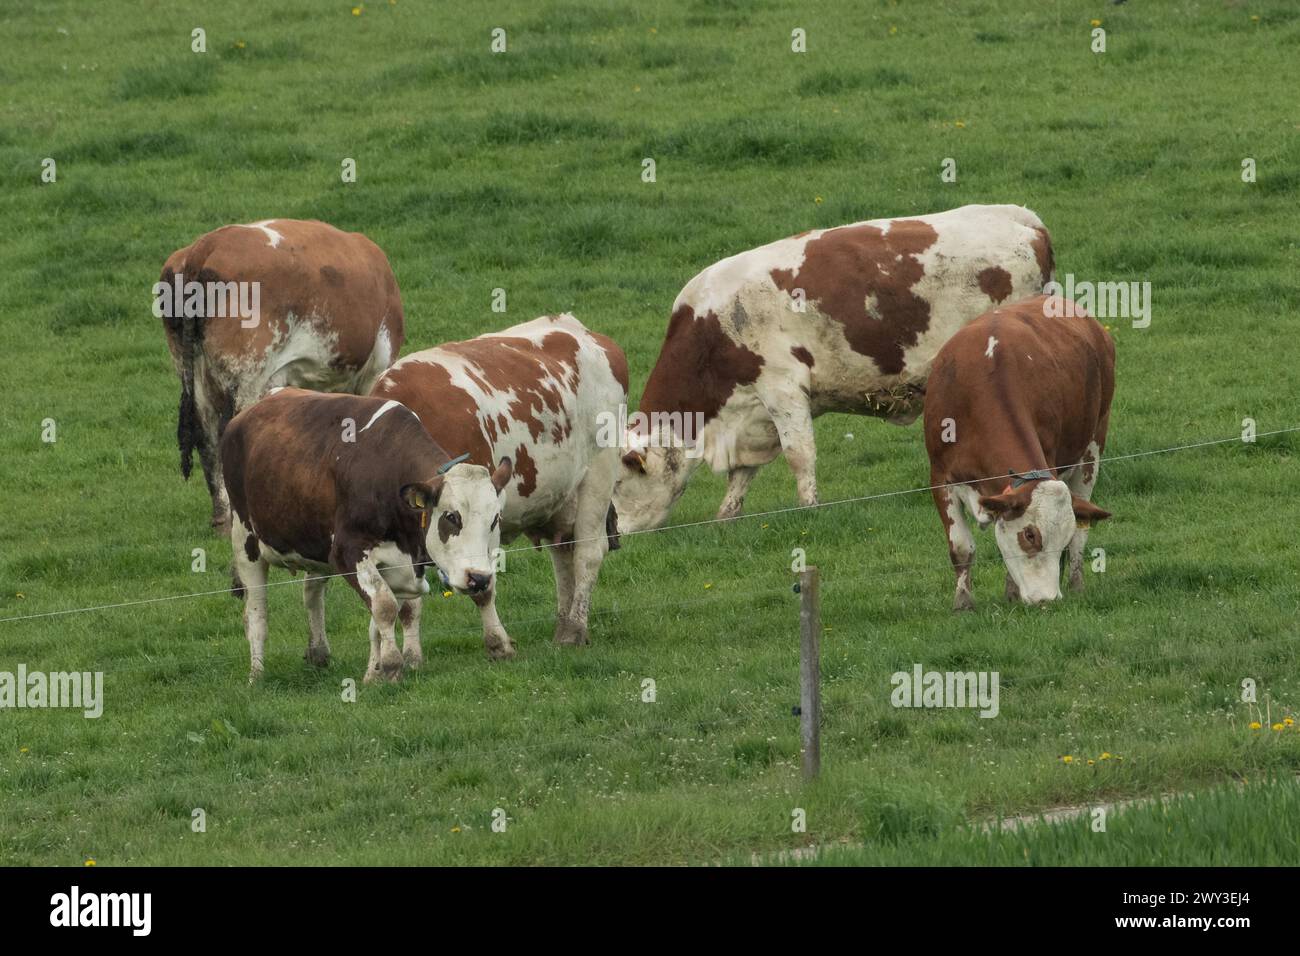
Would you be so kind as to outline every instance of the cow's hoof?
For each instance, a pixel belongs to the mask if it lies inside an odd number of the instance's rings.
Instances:
[[[975,606],[972,597],[968,591],[959,591],[955,597],[953,607],[953,612],[973,611]]]
[[[1077,593],[1082,593],[1085,589],[1084,581],[1081,574],[1077,577],[1071,576],[1069,583],[1069,591]]]
[[[489,657],[492,661],[509,660],[515,658],[515,647],[508,641],[503,643],[494,645],[487,645],[486,649]]]
[[[424,660],[421,650],[409,647],[403,649],[403,658],[407,667],[413,669],[418,669],[422,667]]]
[[[327,668],[330,658],[330,650],[327,644],[320,647],[309,646],[304,656],[305,660],[311,665],[318,668]]]
[[[250,686],[258,684],[261,680],[264,672],[260,669],[255,669],[250,671],[248,682]]]
[[[557,645],[574,646],[585,645],[589,643],[588,638],[587,628],[584,624],[568,621],[561,621],[557,626],[554,637],[554,641]]]

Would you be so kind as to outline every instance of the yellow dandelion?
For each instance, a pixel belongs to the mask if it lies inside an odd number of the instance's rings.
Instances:
[[[362,9],[359,5],[351,9],[352,16],[359,17],[362,13]]]
[[[889,35],[896,35],[898,31],[897,27],[892,24],[889,28]]]
[[[705,583],[703,587],[707,590],[712,588],[712,584],[711,582],[709,583]]]
[[[92,867],[96,866],[96,861],[92,858],[85,860],[84,866],[88,867]]]
[[[461,832],[461,828],[459,826],[456,826],[452,827],[450,832],[454,833],[458,833]]]
[[[237,40],[234,46],[238,49],[245,49],[246,45],[245,41],[241,40]]]
[[[1254,721],[1249,724],[1249,729],[1253,730],[1257,730],[1261,729],[1261,723],[1257,721]]]
[[[1073,757],[1070,755],[1065,755],[1060,758],[1061,762],[1067,764],[1071,764],[1073,761]]]
[[[445,598],[450,598],[453,596],[453,592],[449,590],[444,590],[441,595]]]
[[[1087,765],[1092,767],[1095,763],[1095,761],[1091,758],[1087,760]]]
[[[16,598],[21,599],[25,599],[25,594],[21,592],[17,592],[16,594]]]
[[[814,199],[815,204],[822,204],[824,198],[820,196],[815,196]]]
[[[1108,752],[1103,752],[1099,759],[1103,760],[1107,760],[1111,759],[1111,754]]]
[[[1260,17],[1259,15],[1251,15],[1250,19],[1251,19],[1252,22],[1259,22],[1261,18]]]
[[[1098,27],[1102,25],[1102,20],[1093,18],[1090,22],[1091,27]]]
[[[1280,722],[1273,724],[1271,729],[1276,732],[1281,732],[1284,728],[1284,724]]]
[[[1289,727],[1294,725],[1295,721],[1292,717],[1286,717],[1283,721],[1284,724]]]
[[[29,752],[29,748],[25,747],[20,747],[19,750],[20,753],[27,753]]]
[[[657,34],[657,28],[653,27],[651,27],[648,31],[652,34]]]
[[[761,525],[761,529],[766,529],[770,526],[766,523],[765,523]]]
[[[958,129],[965,128],[965,124],[963,120],[956,120],[954,125]]]

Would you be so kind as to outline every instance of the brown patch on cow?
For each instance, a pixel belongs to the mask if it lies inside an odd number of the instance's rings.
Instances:
[[[1035,526],[1031,525],[1019,531],[1017,538],[1018,544],[1026,556],[1033,556],[1042,551],[1043,545],[1041,534]]]
[[[415,413],[427,432],[453,457],[468,453],[470,462],[490,468],[494,466],[492,448],[479,421],[477,403],[469,393],[453,383],[449,372],[441,365],[423,362],[409,362],[386,372],[374,391],[382,390],[385,395],[400,402]]]
[[[495,445],[498,435],[496,424],[492,417],[488,415],[483,422],[483,426],[487,433],[489,443]]]
[[[333,266],[327,265],[320,268],[320,275],[327,285],[338,287],[344,285],[345,280],[343,274]]]
[[[527,498],[537,488],[537,475],[536,464],[529,455],[526,446],[521,444],[517,449],[514,464],[514,472],[519,477],[518,492],[521,497]]]
[[[1034,227],[1035,237],[1031,243],[1040,271],[1041,277],[1044,284],[1050,281],[1054,270],[1054,255],[1050,235],[1044,227]]]
[[[460,517],[458,513],[455,519],[449,518],[448,513],[444,512],[439,517],[437,524],[437,532],[440,540],[444,545],[448,542],[450,538],[458,535],[461,530]]]
[[[629,366],[624,351],[611,339],[596,332],[589,332],[590,336],[605,353],[612,375],[623,389],[625,396],[629,386]]]
[[[930,304],[913,291],[925,272],[917,256],[935,243],[939,236],[930,224],[913,219],[893,222],[887,232],[868,224],[833,228],[805,244],[803,262],[797,271],[776,268],[770,274],[777,287],[792,295],[798,288],[828,317],[842,324],[850,348],[873,359],[883,374],[898,374],[905,368],[904,353],[930,325]]]
[[[545,413],[557,414],[563,409],[564,395],[561,388],[576,390],[579,378],[578,364],[579,340],[567,331],[557,330],[543,337],[540,345],[526,338],[513,336],[493,336],[446,344],[440,348],[467,360],[466,374],[482,389],[501,393],[513,391],[516,397],[508,406],[508,415],[525,424],[535,442],[547,430],[543,418]]]
[[[691,305],[683,305],[673,313],[661,352],[647,382],[640,404],[642,412],[660,412],[702,413],[705,422],[715,417],[738,385],[748,385],[756,381],[765,360],[727,335],[714,311],[697,318]]]
[[[814,359],[811,353],[803,346],[793,346],[790,351],[796,359],[810,368],[814,367]]]
[[[1012,279],[1010,273],[998,266],[991,266],[981,271],[977,277],[980,289],[995,303],[999,303],[1005,300],[1012,292]]]

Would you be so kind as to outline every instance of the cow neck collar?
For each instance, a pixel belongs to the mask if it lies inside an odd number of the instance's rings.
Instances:
[[[1009,483],[1012,489],[1017,489],[1029,482],[1039,480],[1050,480],[1054,477],[1049,470],[1043,469],[1035,469],[1028,472],[1018,474],[1013,471],[1009,471]]]

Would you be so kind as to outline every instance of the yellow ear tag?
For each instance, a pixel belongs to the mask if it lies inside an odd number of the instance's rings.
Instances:
[[[427,528],[428,512],[421,510],[421,529],[423,530]]]
[[[1086,519],[1076,519],[1076,528],[1084,530],[1090,529],[1090,521]]]

